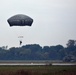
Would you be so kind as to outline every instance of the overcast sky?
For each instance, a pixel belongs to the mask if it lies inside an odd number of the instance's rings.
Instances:
[[[0,0],[0,47],[8,45],[8,47],[19,47],[19,40],[21,40],[17,37],[20,36],[24,36],[23,40],[22,38],[23,44],[21,45],[32,44],[40,44],[41,46],[45,46],[45,45],[49,46],[61,44],[61,45],[66,46],[66,44],[69,39],[73,39],[76,40],[76,0]],[[34,19],[34,21],[31,27],[27,26],[21,27],[10,27],[7,21],[8,18],[14,15],[16,15],[17,14],[24,14],[28,16],[29,16]]]

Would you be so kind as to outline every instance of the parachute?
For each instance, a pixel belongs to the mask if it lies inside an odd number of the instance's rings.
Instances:
[[[18,15],[15,15],[9,18],[7,21],[8,22],[10,26],[31,26],[33,22],[33,19],[30,17],[26,15],[20,14],[16,14]]]
[[[8,19],[7,20],[8,24],[9,22],[10,27],[13,26],[31,26],[33,22],[33,19],[30,17],[26,15],[20,14],[16,14],[18,15],[15,15],[11,17]],[[21,47],[22,43],[22,40],[23,36],[19,36],[18,39],[19,37],[19,44]]]

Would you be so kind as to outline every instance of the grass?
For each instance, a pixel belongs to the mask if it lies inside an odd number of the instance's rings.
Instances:
[[[76,66],[0,66],[0,75],[76,75]]]

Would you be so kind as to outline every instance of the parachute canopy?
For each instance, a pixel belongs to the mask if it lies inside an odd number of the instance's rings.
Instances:
[[[30,17],[22,14],[19,14],[15,15],[11,17],[7,20],[10,26],[31,26],[33,22],[33,19]]]

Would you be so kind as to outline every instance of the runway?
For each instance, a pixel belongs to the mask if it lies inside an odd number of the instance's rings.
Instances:
[[[0,61],[0,65],[76,65],[76,63],[66,62],[54,62],[46,61],[48,62],[44,61]]]

